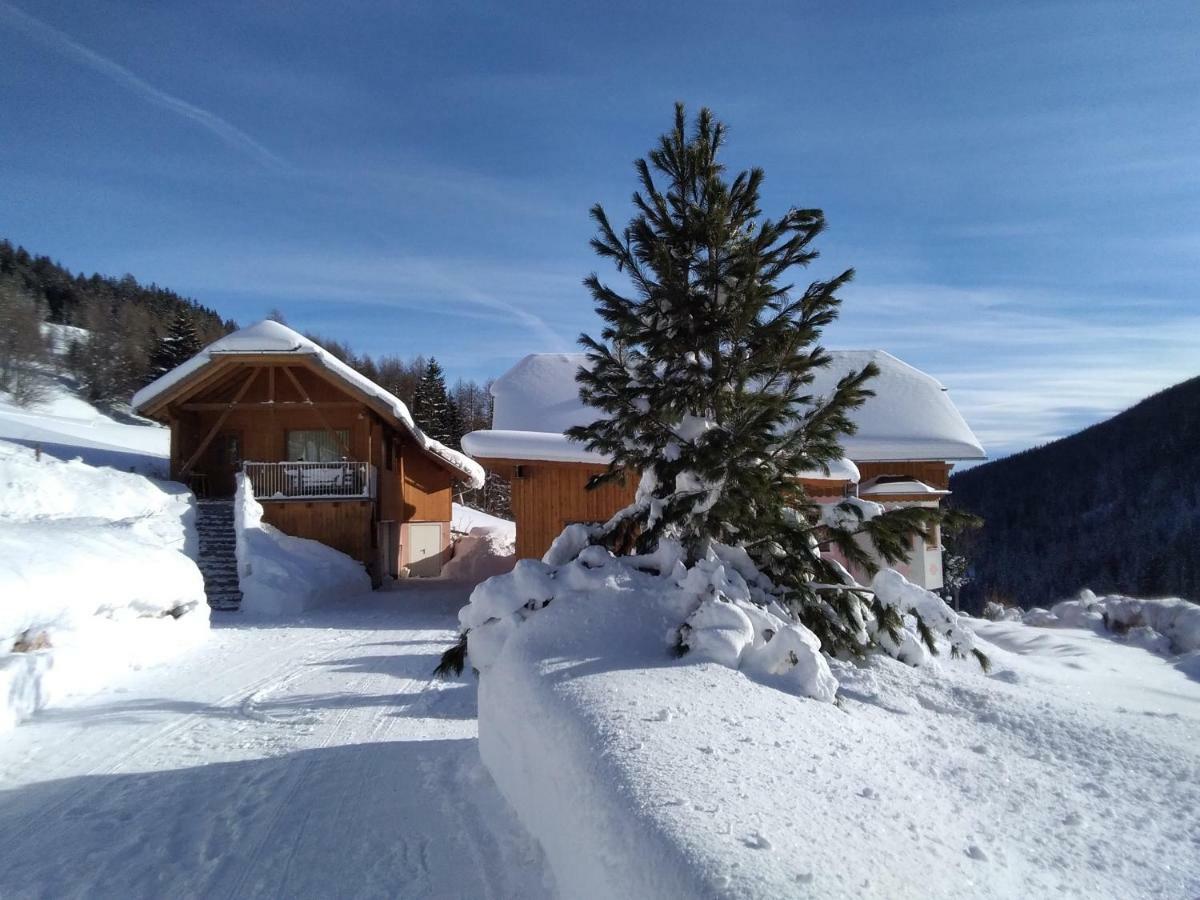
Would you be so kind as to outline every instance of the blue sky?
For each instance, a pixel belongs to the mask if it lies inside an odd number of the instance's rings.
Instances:
[[[765,211],[819,205],[831,222],[811,277],[857,268],[841,319],[826,335],[831,347],[882,347],[940,377],[994,456],[1064,435],[1200,370],[1200,7],[1190,2],[645,4],[274,3],[1,2],[0,234],[74,268],[156,280],[247,324],[278,306],[297,327],[332,335],[370,353],[435,354],[453,375],[483,378],[499,374],[527,351],[571,348],[578,332],[597,326],[581,278],[594,268],[587,208],[599,200],[617,222],[628,218],[633,162],[669,125],[673,101],[709,106],[731,127],[726,162],[766,169]]]

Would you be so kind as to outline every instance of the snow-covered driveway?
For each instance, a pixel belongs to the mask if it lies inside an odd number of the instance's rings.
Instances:
[[[129,674],[99,694],[43,711],[0,741],[0,897],[34,896],[537,897],[546,894],[540,853],[526,837],[478,761],[475,684],[433,682],[429,674],[455,629],[454,613],[466,597],[462,586],[414,582],[285,623],[257,624],[218,614],[210,641],[174,664]]]

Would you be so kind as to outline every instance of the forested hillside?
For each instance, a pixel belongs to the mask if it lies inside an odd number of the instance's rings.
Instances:
[[[128,274],[120,278],[75,273],[45,256],[36,256],[6,240],[0,240],[0,328],[4,331],[1,370],[10,373],[7,380],[0,371],[0,381],[19,380],[46,357],[47,348],[40,343],[40,322],[77,326],[87,330],[89,339],[76,341],[64,349],[67,373],[76,379],[81,393],[91,402],[104,405],[125,402],[134,391],[156,376],[156,352],[173,327],[188,332],[196,349],[233,329],[236,324],[197,302],[156,285],[144,285]],[[19,383],[18,399],[25,397],[23,390],[32,390],[31,399],[36,400],[36,382]],[[11,390],[11,385],[0,383],[0,389]]]
[[[1066,438],[952,476],[953,505],[984,517],[985,523],[964,549],[974,571],[974,581],[963,597],[997,597],[1028,606],[1059,599],[1084,587],[1139,596],[1176,595],[1200,602],[1200,475],[1196,474],[1200,446],[1200,376],[1156,394],[1111,419]]]

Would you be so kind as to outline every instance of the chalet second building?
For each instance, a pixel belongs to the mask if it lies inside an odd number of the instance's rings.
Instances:
[[[243,473],[264,510],[264,520],[288,534],[318,540],[364,563],[377,584],[384,575],[437,575],[450,552],[453,484],[482,485],[484,471],[469,458],[429,438],[415,424],[403,402],[282,323],[263,321],[224,337],[138,392],[131,401],[134,411],[171,427],[170,477],[191,486],[199,497],[232,497],[237,473]]]
[[[463,448],[490,470],[510,480],[519,558],[542,556],[563,527],[571,523],[604,521],[632,500],[636,485],[631,478],[623,485],[611,482],[589,492],[585,486],[590,477],[605,470],[609,460],[566,438],[565,429],[594,421],[597,413],[580,402],[575,374],[587,361],[583,354],[534,354],[524,358],[493,384],[494,409],[493,428],[466,435]],[[852,416],[859,430],[842,441],[847,458],[826,471],[807,473],[801,479],[814,501],[832,503],[853,495],[891,507],[898,505],[938,506],[948,492],[949,472],[956,461],[984,459],[984,450],[939,382],[882,350],[865,351],[831,351],[832,363],[820,372],[810,391],[827,395],[843,375],[874,361],[882,373],[870,384],[875,393]],[[907,564],[896,567],[913,582],[935,590],[943,585],[940,538],[935,532],[928,540],[916,539]]]

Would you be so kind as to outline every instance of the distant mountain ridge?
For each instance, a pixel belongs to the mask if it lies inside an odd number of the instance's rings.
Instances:
[[[1110,419],[1051,443],[952,476],[952,505],[984,517],[984,527],[970,538],[967,553],[976,577],[969,593],[977,598],[994,595],[1026,606],[1046,604],[1087,586],[1098,592],[1118,592],[1136,596],[1179,596],[1200,602],[1200,380],[1199,376],[1157,393]]]

